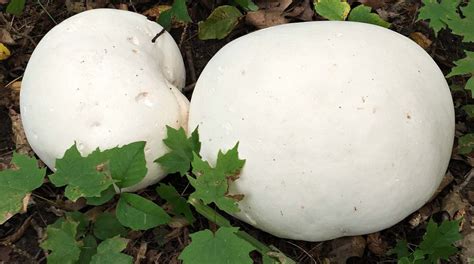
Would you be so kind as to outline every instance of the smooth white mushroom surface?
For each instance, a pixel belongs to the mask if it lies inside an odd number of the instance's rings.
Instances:
[[[164,32],[153,44],[152,40],[163,28],[155,22],[149,21],[146,17],[132,12],[109,9],[97,9],[81,13],[65,20],[46,34],[34,51],[29,61],[24,75],[20,97],[21,115],[28,141],[35,152],[50,168],[54,169],[55,159],[62,157],[66,149],[76,142],[81,154],[86,155],[98,147],[105,149],[123,145],[136,141],[147,141],[145,151],[148,173],[142,182],[127,190],[135,190],[157,182],[164,177],[164,171],[152,161],[168,151],[162,141],[166,136],[166,125],[174,127],[187,126],[188,100],[179,92],[185,83],[185,70],[181,54],[175,42],[169,34]]]
[[[241,193],[246,196],[239,204],[241,212],[235,215],[246,222],[279,237],[311,241],[319,241],[345,236],[372,233],[392,226],[422,206],[433,194],[445,174],[450,157],[454,135],[454,109],[449,89],[443,74],[429,55],[413,41],[391,30],[368,24],[345,22],[310,22],[276,26],[246,35],[228,44],[215,55],[203,71],[196,85],[190,107],[189,132],[199,125],[203,158],[214,162],[219,149],[230,149],[238,140],[240,156],[247,160],[239,179],[231,187],[231,193]]]

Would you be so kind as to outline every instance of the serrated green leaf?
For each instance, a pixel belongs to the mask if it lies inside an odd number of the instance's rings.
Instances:
[[[464,105],[462,108],[464,111],[468,116],[468,117],[473,118],[474,116],[474,105],[472,104],[468,104],[470,105]]]
[[[163,140],[164,143],[171,151],[154,161],[159,163],[167,173],[172,173],[179,172],[183,176],[189,171],[191,162],[193,158],[193,152],[199,153],[201,146],[198,133],[198,127],[192,132],[191,137],[187,138],[186,134],[183,128],[180,128],[177,130],[171,127],[167,126],[167,138]]]
[[[71,200],[74,201],[81,197],[99,197],[102,191],[103,191],[110,187],[113,183],[108,166],[106,157],[98,149],[94,151],[86,157],[82,157],[75,144],[67,150],[62,158],[56,160],[56,172],[49,177],[52,183],[57,187],[61,187],[67,185],[65,192],[65,196]]]
[[[474,149],[474,133],[470,133],[472,134],[467,134],[460,137],[459,136],[458,143],[458,153],[461,154],[465,154],[463,155],[470,154]]]
[[[471,96],[474,97],[474,73],[468,80],[466,83],[465,89],[471,91]]]
[[[160,15],[157,22],[164,28],[169,31],[171,29],[172,21],[174,20],[180,22],[192,22],[192,20],[189,15],[186,4],[186,0],[175,0],[171,8],[167,10],[160,14]]]
[[[378,14],[374,13],[371,12],[371,7],[366,6],[362,5],[359,5],[350,12],[348,19],[349,21],[353,21],[367,23],[381,26],[387,28],[391,25],[387,22],[382,19]]]
[[[457,252],[457,248],[453,246],[453,243],[463,238],[462,237],[459,231],[459,226],[460,220],[452,221],[443,221],[439,226],[431,219],[428,224],[426,232],[421,243],[419,247],[423,252],[423,254],[428,255],[428,260],[432,261],[432,263],[436,263],[439,259],[443,259],[447,260],[450,256],[455,254]]]
[[[113,237],[115,238],[110,238],[102,242],[97,248],[97,254],[92,257],[91,264],[128,264],[133,263],[133,258],[125,254],[121,253],[126,247],[128,243],[128,240],[123,238],[117,237]]]
[[[350,5],[344,0],[315,0],[314,2],[314,6],[316,13],[329,20],[342,21],[346,19],[350,11]]]
[[[242,17],[242,14],[236,7],[227,5],[223,5],[218,7],[210,14],[208,18],[204,21],[199,22],[198,36],[200,40],[218,39],[222,39],[226,37],[237,25],[240,17]]]
[[[116,193],[115,189],[113,185],[112,184],[109,188],[104,191],[101,192],[100,197],[86,197],[87,203],[88,205],[92,205],[97,206],[104,204],[111,200],[115,195]]]
[[[460,8],[464,18],[457,17],[446,21],[448,25],[451,29],[453,33],[464,37],[462,42],[474,42],[474,2],[470,1],[467,6]]]
[[[93,235],[88,235],[84,238],[83,242],[83,246],[81,247],[81,251],[79,259],[77,263],[80,264],[89,264],[93,255],[97,254],[97,242]]]
[[[47,170],[38,168],[37,160],[21,154],[15,153],[14,152],[11,163],[14,167],[0,172],[0,224],[2,224],[15,214],[23,210],[23,200],[27,195],[29,193],[42,185]]]
[[[423,6],[420,8],[417,20],[429,20],[429,26],[434,30],[435,36],[441,29],[445,29],[447,25],[447,21],[455,19],[459,17],[456,11],[457,7],[459,3],[459,0],[441,0],[439,3],[438,0],[422,0]]]
[[[18,16],[22,14],[25,6],[26,0],[11,0],[6,9],[6,12]]]
[[[256,11],[260,8],[251,0],[234,0],[235,3],[241,7],[246,11]]]
[[[238,174],[245,163],[245,160],[240,160],[238,156],[238,142],[233,148],[225,153],[219,152],[215,168],[213,168],[206,162],[202,160],[195,154],[192,164],[193,169],[193,173],[198,176],[195,178],[188,175],[188,180],[195,189],[195,192],[191,194],[191,197],[202,200],[206,204],[215,203],[220,209],[229,213],[238,212],[239,210],[238,205],[236,200],[228,196],[229,180],[235,180]]]
[[[77,231],[78,223],[69,220],[65,220],[59,227],[47,226],[47,238],[40,246],[44,249],[52,251],[47,258],[49,264],[72,264],[79,260],[80,254],[81,252],[79,243],[75,240]]]
[[[96,237],[103,240],[117,236],[125,236],[127,233],[126,227],[125,229],[117,219],[117,218],[113,213],[105,212],[98,216],[96,221],[94,224],[93,232]]]
[[[110,172],[115,183],[120,188],[124,188],[129,187],[138,183],[144,178],[147,173],[146,163],[144,149],[147,142],[141,141],[140,142],[136,142],[104,151],[103,154],[110,160],[109,165]]]
[[[191,239],[191,243],[186,247],[180,255],[179,258],[185,264],[206,264],[215,263],[238,264],[252,264],[253,262],[248,253],[256,249],[249,243],[235,235],[239,228],[233,227],[220,227],[214,235],[210,230],[199,231],[190,235]]]
[[[454,76],[466,74],[474,74],[474,52],[468,51],[466,51],[466,57],[462,59],[455,61],[454,64],[456,65],[446,77],[448,78]]]
[[[406,240],[399,240],[394,248],[392,249],[388,252],[388,255],[391,255],[396,254],[398,259],[400,260],[401,259],[410,256],[410,253],[408,249],[408,244]]]
[[[166,200],[172,207],[172,212],[176,215],[180,215],[185,217],[191,225],[195,220],[195,219],[190,208],[190,206],[187,202],[177,191],[172,185],[168,185],[161,183],[156,189],[156,191],[160,197]]]
[[[121,224],[134,230],[146,230],[169,222],[171,218],[162,208],[151,201],[140,196],[135,194],[127,193],[122,193],[119,201],[117,206],[116,213],[117,218]]]

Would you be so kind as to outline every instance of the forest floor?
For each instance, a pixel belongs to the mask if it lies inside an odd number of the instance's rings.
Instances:
[[[395,257],[386,254],[396,244],[396,240],[405,239],[411,244],[417,244],[421,241],[429,217],[439,221],[463,217],[463,240],[457,243],[460,252],[449,260],[450,263],[463,263],[466,257],[474,255],[474,235],[472,227],[473,220],[474,184],[472,180],[474,158],[458,155],[455,146],[447,174],[436,196],[422,208],[395,226],[373,234],[314,243],[277,238],[234,219],[233,223],[265,243],[276,247],[299,263],[377,263],[396,263]],[[19,93],[23,73],[34,48],[45,34],[58,23],[84,9],[105,7],[125,9],[148,15],[150,19],[155,19],[154,7],[160,1],[144,0],[120,1],[99,0],[95,1],[28,1],[23,14],[17,17],[0,12],[0,41],[10,48],[12,55],[6,60],[0,62],[0,170],[7,168],[14,151],[30,151],[21,127],[19,112]],[[14,216],[0,228],[0,263],[46,263],[45,252],[38,245],[44,237],[46,227],[67,211],[78,210],[85,211],[89,208],[83,204],[64,202],[63,191],[47,183],[33,193],[27,213]],[[421,1],[407,0],[348,0],[351,5],[363,3],[372,7],[383,18],[392,23],[391,29],[412,38],[430,54],[446,75],[455,60],[462,58],[465,45],[447,30],[442,30],[436,38],[425,21],[416,21],[417,12],[421,6]],[[182,51],[187,71],[187,96],[191,99],[193,86],[207,62],[221,47],[236,38],[256,30],[256,21],[241,21],[235,30],[223,40],[202,41],[197,38],[197,22],[206,18],[216,6],[223,4],[221,0],[190,0],[189,11],[194,22],[184,26],[178,26],[170,31]],[[201,217],[195,225],[178,228],[163,227],[144,232],[132,232],[127,236],[132,240],[125,252],[136,257],[142,245],[146,245],[145,259],[134,263],[180,263],[177,257],[190,240],[189,234],[213,224]],[[464,90],[457,90],[453,95],[456,108],[456,137],[474,130],[474,123],[459,107],[472,102],[471,95]],[[313,12],[308,0],[294,0],[291,6],[301,6],[306,13],[290,17],[279,16],[272,20],[260,22],[260,26],[308,20],[323,20]],[[173,183],[181,192],[187,184],[181,178],[169,176],[164,181]],[[452,85],[464,85],[465,79],[459,77],[450,79]],[[140,191],[152,197],[153,188]],[[288,6],[285,0],[269,1]],[[9,0],[0,0],[0,6],[4,8]],[[260,6],[266,3],[257,1]]]

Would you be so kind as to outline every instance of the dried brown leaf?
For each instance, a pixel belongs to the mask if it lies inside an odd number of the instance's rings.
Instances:
[[[455,215],[458,211],[463,210],[465,211],[469,206],[469,203],[463,199],[459,193],[454,191],[450,193],[442,200],[441,211],[446,211],[453,220]]]
[[[422,33],[420,32],[413,32],[410,34],[410,38],[413,40],[420,46],[424,49],[427,50],[431,46],[432,42],[429,38]]]
[[[376,232],[376,233],[369,234],[367,237],[367,246],[369,250],[373,253],[378,256],[385,256],[388,250],[388,245],[386,241],[382,239],[380,232]]]
[[[411,215],[409,222],[409,224],[411,228],[415,228],[425,221],[431,217],[431,215],[439,211],[440,208],[436,206],[432,203],[427,203],[429,204],[426,204],[416,212]]]
[[[0,240],[1,243],[3,244],[7,244],[14,243],[24,236],[24,234],[31,224],[32,218],[34,216],[30,215],[15,232],[7,237],[4,238]]]
[[[247,24],[253,25],[254,26],[260,29],[277,25],[284,24],[288,23],[290,21],[288,19],[284,17],[282,12],[281,11],[259,10],[258,11],[252,12],[247,13],[245,20]]]
[[[332,249],[329,255],[331,263],[341,264],[345,264],[348,258],[353,257],[362,257],[366,247],[366,240],[361,236],[354,236],[352,237],[344,237],[333,240],[331,242]]]
[[[16,148],[16,152],[23,154],[29,155],[33,153],[33,152],[27,140],[22,124],[20,115],[12,108],[9,109],[9,114],[12,124],[12,132],[13,140],[15,144]]]
[[[8,45],[14,45],[16,44],[9,31],[8,32],[5,28],[1,28],[0,31],[0,43],[2,43]]]

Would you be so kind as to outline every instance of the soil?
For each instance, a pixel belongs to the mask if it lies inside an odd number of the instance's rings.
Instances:
[[[347,258],[347,263],[396,263],[396,258],[387,255],[387,250],[393,247],[398,239],[406,239],[412,244],[419,244],[425,231],[427,219],[431,217],[438,221],[455,217],[440,209],[447,196],[457,191],[470,206],[463,211],[467,226],[471,222],[474,182],[466,182],[466,178],[473,166],[472,158],[456,155],[456,147],[448,169],[453,178],[430,203],[397,225],[373,235],[361,237],[364,242],[362,253],[350,249],[345,251],[335,245],[343,240],[314,243],[281,239],[265,233],[229,216],[232,222],[264,243],[275,246],[288,256],[300,263],[326,263]],[[20,80],[30,55],[41,38],[56,24],[75,13],[67,7],[66,2],[89,3],[92,7],[127,8],[131,11],[142,13],[156,5],[158,1],[147,0],[117,1],[63,1],[29,1],[22,16],[17,17],[4,13],[0,13],[0,28],[8,31],[15,43],[9,46],[12,56],[8,59],[0,62],[0,170],[7,167],[15,148],[10,109],[18,111],[17,91],[10,90],[13,82]],[[27,213],[16,215],[0,227],[0,263],[46,263],[45,252],[38,246],[43,238],[46,226],[52,223],[66,211],[74,210],[74,205],[64,203],[63,191],[47,183],[42,187],[35,191]],[[421,5],[421,1],[405,0],[387,0],[383,1],[363,0],[364,4],[376,6],[379,13],[386,16],[392,24],[392,29],[407,36],[414,32],[419,32],[433,42],[427,50],[446,75],[453,65],[453,61],[464,56],[463,49],[473,50],[472,45],[463,44],[460,38],[452,34],[447,30],[443,30],[435,37],[424,21],[415,22],[417,11]],[[197,224],[176,229],[164,227],[145,232],[132,232],[127,235],[132,240],[125,252],[136,257],[140,246],[146,243],[147,247],[146,258],[140,263],[179,263],[177,257],[190,240],[188,235],[200,229],[216,227],[204,218],[198,218]],[[171,34],[180,45],[187,69],[187,79],[186,94],[190,99],[195,81],[211,57],[223,46],[234,39],[257,29],[243,22],[226,38],[222,40],[201,41],[197,37],[197,22],[171,29]],[[471,95],[464,91],[452,93],[456,106],[457,136],[474,131],[474,122],[458,107],[472,102]],[[193,21],[201,21],[209,15],[213,7],[223,4],[223,0],[190,0],[188,4]],[[179,191],[185,190],[187,184],[183,178],[171,175],[163,181],[172,183]],[[453,85],[465,85],[466,78],[457,77],[450,79]],[[156,199],[155,190],[151,187],[139,193]],[[460,254],[449,259],[449,263],[461,263]],[[0,7],[4,10],[8,1],[0,0]],[[261,263],[257,253],[252,255],[257,263]],[[421,216],[419,223],[414,225],[417,216]],[[357,1],[347,1],[353,5],[357,5]],[[80,210],[86,212],[90,207],[85,207]],[[313,20],[321,20],[316,15]],[[338,256],[332,256],[331,251]]]

